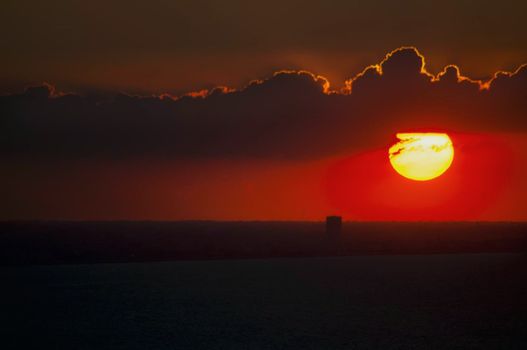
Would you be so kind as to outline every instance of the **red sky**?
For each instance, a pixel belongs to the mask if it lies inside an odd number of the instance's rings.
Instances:
[[[455,159],[450,169],[439,178],[426,182],[418,182],[406,179],[397,174],[389,164],[387,147],[367,150],[348,156],[327,158],[314,161],[192,161],[175,164],[143,161],[100,163],[83,162],[62,166],[48,164],[30,167],[31,172],[21,176],[17,169],[3,169],[3,177],[10,180],[8,194],[11,199],[10,208],[3,211],[4,218],[11,219],[134,219],[169,220],[202,219],[225,220],[319,220],[328,214],[338,214],[349,220],[488,220],[493,221],[526,220],[527,173],[526,142],[522,135],[456,134],[452,135],[455,146]]]
[[[212,219],[217,220],[320,220],[330,214],[338,214],[349,220],[526,220],[527,172],[527,66],[522,66],[510,73],[498,73],[492,80],[480,81],[467,78],[455,67],[447,67],[442,74],[432,75],[427,69],[429,62],[414,48],[402,48],[389,53],[382,62],[368,67],[349,82],[349,90],[329,91],[327,79],[308,72],[285,71],[237,90],[211,90],[199,95],[183,97],[145,97],[111,93],[99,95],[63,93],[49,85],[30,88],[23,93],[0,97],[4,125],[0,148],[4,160],[0,166],[0,188],[4,196],[0,212],[0,219],[158,220]],[[454,141],[455,155],[451,168],[439,178],[426,182],[415,182],[399,176],[389,165],[388,150],[396,132],[415,131],[446,131]]]

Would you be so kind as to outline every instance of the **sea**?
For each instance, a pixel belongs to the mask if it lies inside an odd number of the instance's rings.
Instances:
[[[10,266],[0,267],[0,349],[303,349],[527,349],[527,255],[507,253],[481,254],[375,255],[370,256],[204,260],[164,262]]]

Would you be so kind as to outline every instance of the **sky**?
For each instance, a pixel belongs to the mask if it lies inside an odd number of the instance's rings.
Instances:
[[[416,46],[430,61],[430,70],[437,74],[446,64],[456,64],[471,77],[484,78],[501,69],[511,70],[524,61],[527,54],[527,28],[524,24],[525,1],[470,1],[464,0],[422,1],[278,0],[259,1],[227,0],[223,1],[199,0],[111,0],[45,0],[3,0],[0,15],[1,46],[0,67],[1,92],[19,91],[25,86],[48,82],[68,91],[119,91],[144,94],[167,93],[177,94],[220,85],[241,88],[253,79],[267,77],[274,71],[284,69],[304,69],[326,77],[335,88],[340,88],[345,79],[352,77],[365,66],[380,61],[387,52],[404,45]]]
[[[0,60],[0,103],[2,134],[0,141],[0,188],[4,198],[0,206],[0,219],[151,220],[213,219],[218,220],[320,220],[333,213],[350,220],[500,220],[527,220],[527,133],[527,42],[527,27],[520,23],[527,7],[523,1],[481,2],[457,1],[428,2],[356,1],[270,1],[260,4],[238,1],[45,1],[7,1],[0,16],[2,54]],[[398,132],[448,132],[456,153],[451,167],[443,176],[429,182],[416,182],[401,177],[389,166],[388,151]]]

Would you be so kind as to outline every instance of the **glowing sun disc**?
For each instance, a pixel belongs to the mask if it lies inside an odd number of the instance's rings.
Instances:
[[[412,180],[421,181],[427,181],[438,177],[444,173],[452,164],[454,156],[454,148],[450,137],[444,133],[397,133],[396,136],[399,141],[392,145],[389,149],[389,159],[391,164],[395,171],[404,177]]]

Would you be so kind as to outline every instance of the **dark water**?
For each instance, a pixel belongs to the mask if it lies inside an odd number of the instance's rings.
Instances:
[[[160,261],[251,258],[256,259],[276,258],[369,255],[509,253],[527,253],[527,223],[482,222],[344,222],[341,234],[327,234],[325,224],[321,222],[235,222],[195,221],[163,222],[153,221],[139,222],[135,221],[85,222],[50,221],[21,221],[17,222],[0,222],[0,266],[64,264],[117,263]]]
[[[464,349],[468,348],[527,349],[527,259],[521,254],[468,254],[463,255],[395,256],[358,256],[352,257],[178,262],[17,267],[0,268],[2,284],[0,312],[1,329],[0,349],[340,349]]]

